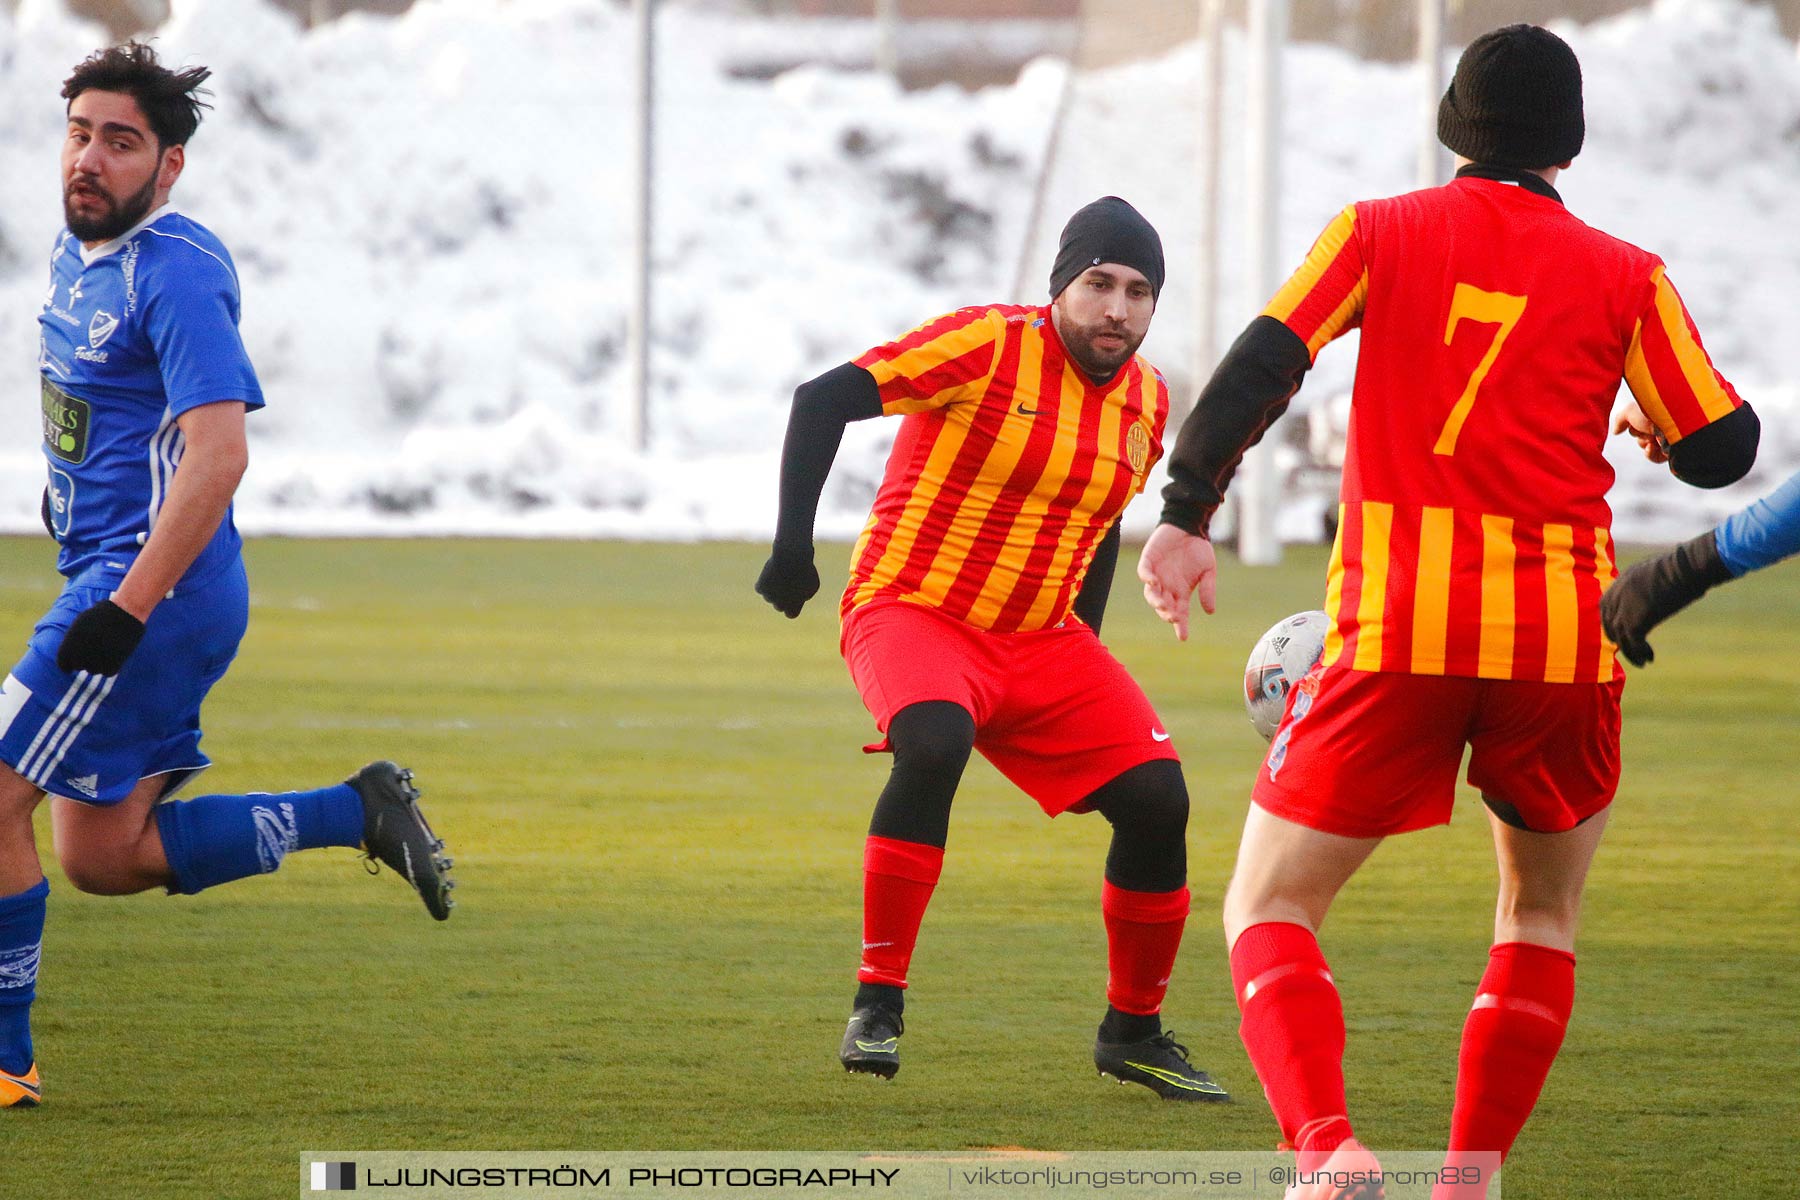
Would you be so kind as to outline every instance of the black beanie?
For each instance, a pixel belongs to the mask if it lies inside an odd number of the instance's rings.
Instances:
[[[1541,27],[1518,23],[1486,33],[1472,42],[1462,54],[1438,111],[1438,138],[1451,151],[1474,162],[1512,168],[1541,169],[1571,160],[1582,148],[1584,129],[1580,66],[1572,50],[1561,38]]]
[[[1119,197],[1109,195],[1078,210],[1064,227],[1050,277],[1050,294],[1053,299],[1086,270],[1101,263],[1115,263],[1140,271],[1149,282],[1153,298],[1159,296],[1165,273],[1162,245],[1156,230],[1136,209]]]

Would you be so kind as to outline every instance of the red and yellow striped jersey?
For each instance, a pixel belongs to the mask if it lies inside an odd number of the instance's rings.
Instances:
[[[1136,356],[1105,385],[1096,385],[1069,360],[1047,307],[969,307],[939,318],[853,361],[874,375],[885,414],[904,415],[872,512],[854,551],[850,581],[840,604],[843,615],[877,597],[894,597],[938,609],[979,629],[1016,633],[1052,627],[1067,619],[1096,547],[1161,456],[1169,394],[1162,376]]]
[[[1565,210],[1552,190],[1466,176],[1441,187],[1348,207],[1327,227],[1301,267],[1264,310],[1304,340],[1312,354],[1351,327],[1361,326],[1338,535],[1331,559],[1325,608],[1334,618],[1324,660],[1356,669],[1566,682],[1611,680],[1619,668],[1599,622],[1598,597],[1615,575],[1607,494],[1614,475],[1602,452],[1621,379],[1671,444],[1733,411],[1742,402],[1713,366],[1658,257],[1590,228]]]

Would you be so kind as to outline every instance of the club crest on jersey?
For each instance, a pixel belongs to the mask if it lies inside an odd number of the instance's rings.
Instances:
[[[119,326],[119,318],[102,310],[96,312],[90,322],[88,331],[89,345],[75,349],[75,357],[83,362],[106,363],[109,353],[100,348]]]
[[[1129,464],[1135,474],[1141,475],[1145,472],[1148,462],[1150,447],[1150,435],[1142,423],[1132,424],[1126,436],[1126,453]]]
[[[97,349],[102,346],[119,326],[119,318],[103,310],[95,312],[88,329],[90,348]]]

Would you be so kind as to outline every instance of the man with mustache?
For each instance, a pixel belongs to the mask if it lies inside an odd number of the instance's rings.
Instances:
[[[231,502],[247,461],[245,416],[265,402],[238,332],[239,288],[231,257],[216,237],[168,203],[200,116],[206,67],[169,71],[148,46],[133,43],[91,55],[66,80],[67,124],[61,159],[66,225],[52,252],[50,287],[41,314],[40,390],[49,481],[43,508],[67,583],[0,689],[0,1107],[36,1106],[43,1094],[29,1025],[49,893],[33,840],[32,812],[48,793],[57,856],[70,882],[84,892],[113,895],[163,887],[178,895],[273,870],[294,849],[357,845],[403,874],[439,920],[449,916],[449,860],[419,811],[410,773],[389,762],[373,763],[345,782],[311,791],[207,796],[175,803],[168,797],[210,763],[200,748],[200,704],[231,663],[246,626],[249,594]]]
[[[1161,375],[1135,353],[1147,331],[1165,273],[1160,239],[1147,221],[1123,199],[1108,196],[1076,212],[1063,232],[1050,281],[1051,304],[974,306],[940,317],[801,386],[796,391],[782,459],[780,515],[772,553],[757,582],[757,592],[791,619],[818,590],[812,529],[821,490],[847,423],[887,414],[904,417],[841,603],[842,651],[861,695],[895,760],[864,844],[864,937],[853,1012],[838,1054],[846,1071],[895,1076],[908,968],[925,909],[941,872],[952,800],[971,750],[978,750],[1050,814],[1098,811],[1114,826],[1101,897],[1108,940],[1108,1006],[1093,1053],[1099,1070],[1173,1100],[1222,1101],[1229,1097],[1162,1028],[1159,1015],[1189,906],[1185,849],[1188,798],[1175,749],[1146,697],[1097,637],[1119,549],[1118,518],[1159,456],[1169,396]]]

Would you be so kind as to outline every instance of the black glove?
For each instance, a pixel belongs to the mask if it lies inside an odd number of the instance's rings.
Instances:
[[[42,497],[40,514],[43,524],[50,536],[55,537],[56,533],[54,525],[49,485],[45,485]]]
[[[102,600],[79,614],[71,624],[58,649],[56,662],[59,669],[66,672],[86,671],[93,675],[116,676],[142,639],[145,628],[143,623],[110,600]]]
[[[1734,578],[1719,556],[1714,532],[1710,531],[1659,556],[1635,563],[1616,579],[1600,600],[1603,629],[1632,665],[1642,667],[1653,661],[1654,653],[1646,638],[1651,629],[1704,595],[1712,587]]]
[[[755,586],[757,593],[790,619],[797,617],[807,601],[817,594],[821,583],[813,561],[813,553],[810,546],[803,551],[787,550],[777,546],[762,569]]]

